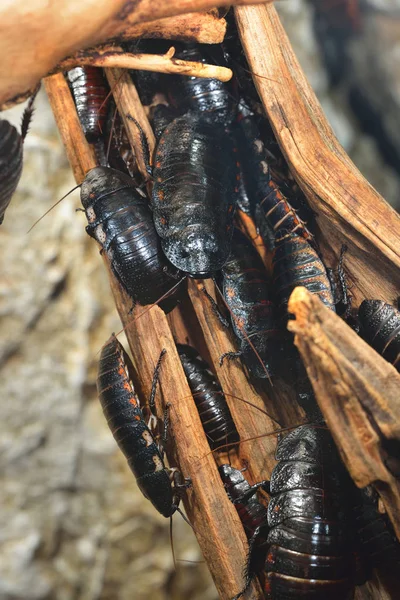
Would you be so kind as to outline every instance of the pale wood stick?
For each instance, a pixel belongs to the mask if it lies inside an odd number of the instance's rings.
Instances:
[[[117,106],[125,127],[130,144],[134,150],[139,169],[145,181],[149,179],[149,175],[146,169],[146,162],[143,151],[139,129],[135,123],[129,119],[129,116],[133,118],[138,122],[146,137],[149,148],[150,156],[150,162],[153,155],[155,144],[155,138],[146,114],[141,103],[135,86],[128,72],[120,69],[105,69],[105,73],[109,82]]]
[[[299,287],[294,290],[290,298],[288,308],[296,317],[295,321],[289,321],[288,327],[295,335],[295,343],[300,352],[319,404],[347,467],[355,482],[360,488],[373,483],[381,497],[398,537],[400,538],[400,482],[388,468],[386,442],[400,442],[400,406],[398,401],[400,386],[400,373],[378,354],[332,311],[325,307],[318,297],[309,293],[305,288]]]
[[[76,111],[75,106],[68,84],[63,75],[60,73],[45,78],[44,83],[46,90],[66,152],[77,183],[80,184],[89,170],[97,166],[97,163],[93,149],[86,140]]]
[[[400,217],[382,198],[362,176],[337,142],[317,100],[299,65],[273,6],[235,7],[238,28],[255,83],[277,139],[297,181],[307,197],[312,208],[317,214],[317,222],[321,232],[319,238],[324,256],[332,266],[336,266],[341,244],[346,243],[348,247],[345,263],[356,305],[365,297],[379,298],[390,301],[397,296],[400,285],[400,247],[399,243]]]
[[[202,78],[214,78],[223,81],[229,81],[232,77],[232,72],[229,68],[197,62],[178,59],[173,57],[175,50],[172,46],[165,55],[149,54],[137,54],[127,53],[120,49],[115,49],[115,47],[109,46],[82,52],[63,60],[55,69],[53,72],[66,71],[78,66],[89,66],[106,68],[137,69],[147,71],[190,76],[194,76]]]

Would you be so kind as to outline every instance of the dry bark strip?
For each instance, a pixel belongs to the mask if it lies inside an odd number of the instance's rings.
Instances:
[[[320,231],[318,238],[325,258],[331,266],[336,266],[341,244],[347,243],[346,266],[356,304],[364,298],[378,298],[392,303],[400,288],[400,247],[399,243],[400,217],[383,199],[359,172],[338,143],[307,80],[303,73],[273,5],[236,7],[235,14],[239,31],[256,86],[280,146],[298,183],[307,197],[311,207],[317,214],[317,221]]]
[[[295,335],[295,343],[300,352],[319,404],[344,461],[356,484],[361,487],[373,484],[379,493],[399,539],[400,535],[400,482],[388,468],[393,459],[387,444],[400,444],[400,406],[399,402],[400,376],[396,369],[366,343],[342,320],[305,289],[300,287],[294,290],[289,301],[289,311],[295,315],[295,321],[289,321],[288,327]],[[398,461],[394,462],[398,472]]]
[[[89,66],[105,68],[135,69],[170,74],[192,76],[203,78],[214,78],[223,81],[229,81],[232,77],[232,71],[228,68],[199,62],[182,60],[173,57],[175,51],[172,46],[165,55],[152,54],[144,54],[140,53],[136,54],[124,52],[121,48],[117,48],[113,45],[100,48],[96,48],[86,51],[81,51],[76,54],[61,61],[54,70],[54,72],[67,71],[75,67],[82,66]]]

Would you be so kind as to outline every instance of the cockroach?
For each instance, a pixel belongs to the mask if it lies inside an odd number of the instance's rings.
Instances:
[[[232,316],[232,324],[235,334],[240,341],[240,353],[250,372],[254,377],[262,378],[275,373],[275,365],[281,352],[281,343],[285,333],[279,328],[277,309],[271,296],[271,286],[264,266],[260,257],[251,243],[239,229],[235,228],[231,252],[229,258],[221,270],[223,294]]]
[[[167,258],[174,266],[192,277],[204,278],[209,277],[223,266],[229,255],[231,243],[233,218],[238,189],[239,174],[234,142],[231,136],[220,123],[211,124],[190,112],[176,119],[166,127],[158,143],[153,170],[154,183],[152,198],[153,215],[157,232],[161,239],[161,246]]]
[[[392,572],[400,567],[400,544],[397,540],[392,528],[389,520],[386,514],[381,514],[378,509],[379,496],[371,486],[368,486],[358,491],[357,500],[354,505],[353,511],[358,539],[360,553],[369,570],[376,568]]]
[[[179,485],[174,478],[175,488],[171,483],[171,479],[163,459],[163,454],[156,443],[152,433],[146,423],[130,377],[133,367],[131,361],[116,337],[112,335],[102,348],[99,365],[97,384],[98,393],[105,417],[116,442],[126,458],[141,491],[145,496],[163,516],[170,517],[178,509],[180,498]]]
[[[189,111],[200,115],[212,125],[216,123],[227,125],[233,123],[237,110],[237,100],[235,96],[232,82],[225,83],[213,78],[183,77],[170,76],[167,81],[168,85],[168,97],[172,105],[183,114]],[[189,45],[176,54],[176,58],[185,60],[205,63],[207,62],[216,63],[215,57],[210,54],[210,48],[202,45]],[[219,62],[224,61],[222,52]]]
[[[178,344],[177,347],[181,362],[198,411],[203,427],[211,448],[214,449],[239,441],[239,436],[221,387],[214,374],[210,371],[209,366],[199,355],[195,349],[187,345]]]
[[[266,556],[266,542],[269,530],[267,519],[267,510],[264,505],[259,502],[255,494],[248,497],[251,486],[244,477],[242,471],[235,468],[227,464],[217,467],[228,496],[230,500],[234,503],[245,532],[249,542],[251,560],[251,564],[247,568],[246,578],[251,578],[262,569]],[[253,542],[255,546],[253,551]]]
[[[322,302],[331,310],[335,311],[335,303],[330,281],[325,267],[317,253],[303,237],[295,233],[289,233],[281,232],[276,235],[273,259],[273,284],[281,307],[287,315],[287,306],[288,300],[294,288],[298,286],[304,286],[312,293],[318,295]]]
[[[358,317],[360,325],[360,332],[363,338],[389,362],[400,372],[400,311],[391,305],[386,303],[381,300],[364,300],[360,306],[358,313]]]
[[[76,106],[79,119],[81,123],[84,134],[89,143],[94,143],[99,141],[105,129],[109,100],[108,96],[110,90],[102,69],[94,67],[88,67],[76,67],[68,72],[68,78]]]
[[[88,220],[87,233],[99,242],[109,259],[113,272],[134,302],[144,305],[154,303],[169,293],[180,273],[170,265],[162,253],[158,237],[155,230],[150,209],[145,195],[137,189],[129,176],[107,167],[96,167],[88,172],[81,187],[81,200]],[[167,312],[175,306],[177,299],[176,293],[160,301],[160,306]]]
[[[14,126],[4,119],[0,119],[0,224],[3,222],[5,213],[21,177],[23,161],[23,144],[28,131],[33,113],[33,103],[39,90],[39,86],[31,97],[23,114],[21,126],[21,135]]]
[[[306,225],[300,218],[272,177],[271,170],[269,164],[270,158],[262,139],[255,115],[242,103],[239,118],[239,128],[238,132],[240,153],[240,161],[243,169],[244,181],[248,194],[253,204],[253,213],[258,204],[269,225],[275,232],[283,231],[296,233],[313,243],[313,237]]]
[[[265,597],[273,600],[305,598],[319,600],[353,599],[355,574],[354,533],[351,523],[351,507],[348,499],[349,491],[353,489],[353,483],[342,465],[330,432],[321,422],[299,426],[278,441],[275,458],[278,462],[272,472],[270,481],[261,482],[250,489],[250,495],[260,486],[270,494],[268,509],[268,524],[270,529],[266,543],[268,551],[264,569],[265,577]],[[242,595],[243,591],[234,598]]]

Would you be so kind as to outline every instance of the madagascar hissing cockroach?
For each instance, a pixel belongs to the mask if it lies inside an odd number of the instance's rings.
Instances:
[[[303,237],[295,233],[280,232],[276,235],[273,259],[273,278],[274,288],[280,305],[286,316],[288,299],[296,286],[304,286],[312,293],[318,295],[322,302],[331,310],[335,311],[335,303],[330,281],[325,267],[317,253]]]
[[[270,481],[261,482],[251,488],[263,487],[270,495],[268,510],[268,524],[270,529],[267,539],[267,556],[264,569],[265,575],[265,598],[276,600],[288,599],[347,600],[353,599],[355,574],[354,531],[351,521],[351,506],[349,502],[349,490],[353,489],[353,483],[342,465],[330,432],[322,423],[301,425],[279,440],[275,457],[278,462],[272,472]],[[243,592],[234,597],[239,598]]]
[[[157,232],[161,239],[162,248],[169,261],[176,267],[190,276],[201,278],[209,277],[223,266],[229,255],[231,243],[233,218],[238,189],[238,163],[233,139],[224,126],[217,123],[211,124],[189,112],[173,121],[167,126],[162,134],[157,147],[153,170],[154,183],[152,197],[153,216]]]
[[[113,169],[105,167],[96,167],[88,172],[81,186],[81,200],[88,220],[87,233],[99,242],[109,259],[114,273],[133,301],[143,305],[155,303],[169,292],[177,282],[178,271],[170,265],[162,253],[159,240],[155,230],[151,212],[146,198],[143,193],[136,189],[130,177]],[[162,300],[159,305],[167,312],[175,306],[178,297],[174,294]]]
[[[178,353],[202,423],[203,427],[211,448],[214,449],[225,445],[234,443],[239,441],[239,436],[221,387],[214,374],[210,371],[209,366],[199,355],[195,349],[187,345],[177,344]]]
[[[165,517],[170,517],[177,510],[180,498],[179,485],[174,479],[175,487],[172,486],[170,476],[164,464],[163,455],[156,443],[152,433],[144,420],[141,408],[130,377],[130,371],[133,367],[131,361],[116,337],[112,335],[102,348],[99,365],[97,384],[98,393],[105,417],[113,435],[119,447],[127,459],[129,465],[144,496],[149,499],[157,510]]]
[[[244,477],[242,471],[235,468],[227,464],[217,467],[228,496],[230,500],[234,503],[249,542],[251,558],[251,563],[247,568],[246,578],[252,578],[256,573],[260,571],[264,564],[266,556],[266,548],[265,544],[269,530],[267,519],[267,510],[264,505],[259,502],[255,494],[248,496],[249,492],[252,488],[248,482]],[[253,548],[253,538],[255,547]]]
[[[33,113],[33,103],[36,97],[39,87],[38,87],[31,97],[23,114],[21,126],[21,135],[14,126],[4,119],[0,119],[0,225],[3,221],[5,212],[17,187],[22,172],[23,158],[23,144],[28,131]]]
[[[253,212],[258,204],[266,220],[275,233],[279,231],[294,232],[313,243],[312,235],[275,182],[272,177],[269,162],[269,156],[262,140],[256,116],[242,103],[239,118],[239,125],[238,134],[240,153],[240,161],[242,166],[245,186],[253,205]]]
[[[221,270],[224,299],[230,310],[233,329],[240,342],[240,353],[252,376],[263,378],[275,373],[275,365],[279,360],[283,332],[279,327],[276,307],[271,297],[271,286],[263,262],[251,243],[239,229],[235,228],[233,238],[231,252],[229,258]],[[235,353],[226,356],[233,356]]]
[[[234,94],[232,82],[226,83],[214,78],[204,78],[181,76],[170,76],[167,81],[168,87],[168,97],[172,105],[183,114],[189,111],[195,114],[201,114],[202,118],[212,124],[219,123],[225,125],[231,124],[235,117],[237,110],[237,100]],[[216,63],[208,45],[189,45],[176,53],[176,58],[190,61],[206,63]],[[224,61],[222,51],[219,63]],[[217,49],[213,48],[214,54]]]
[[[108,96],[110,90],[102,69],[95,67],[88,67],[76,67],[68,72],[68,78],[75,103],[79,119],[81,123],[84,134],[89,143],[95,143],[101,138],[105,128],[109,101]]]
[[[400,372],[400,311],[391,305],[386,303],[381,300],[364,300],[360,306],[358,313],[358,317],[360,326],[360,333],[365,340]]]

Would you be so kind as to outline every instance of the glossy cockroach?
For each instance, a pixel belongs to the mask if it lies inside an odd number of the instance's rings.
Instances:
[[[225,125],[231,124],[237,112],[237,100],[234,94],[232,82],[225,83],[213,78],[183,77],[170,76],[167,81],[168,85],[168,96],[171,103],[181,114],[190,111],[196,114],[201,114],[202,118],[212,124],[219,123]],[[222,53],[219,61],[210,53],[210,48],[205,45],[189,45],[176,54],[176,58],[191,61],[207,63],[225,62]],[[217,49],[213,48],[214,54]]]
[[[143,305],[154,303],[167,294],[177,281],[178,273],[168,262],[162,253],[158,237],[155,230],[150,209],[146,198],[143,193],[136,189],[130,177],[113,169],[102,167],[96,167],[88,172],[81,187],[81,200],[88,220],[87,233],[98,241],[107,255],[114,273],[133,301]],[[162,300],[160,306],[166,311],[172,310],[176,303],[176,294]]]
[[[155,441],[152,433],[144,420],[141,408],[130,377],[130,373],[133,368],[131,361],[116,337],[112,335],[102,348],[99,365],[97,384],[98,393],[105,417],[113,435],[119,447],[127,459],[129,465],[144,496],[149,499],[157,510],[165,517],[170,517],[177,510],[180,498],[179,491],[179,484],[175,481],[176,488],[172,486],[170,476],[164,464],[163,455]]]
[[[95,143],[101,138],[105,129],[109,101],[108,96],[110,90],[102,69],[95,67],[76,67],[68,72],[68,76],[78,115],[85,137],[89,143]]]
[[[21,134],[18,133],[17,129],[6,120],[0,118],[0,225],[3,221],[5,212],[17,187],[22,172],[23,158],[23,144],[28,131],[33,113],[33,103],[36,97],[39,87],[38,87],[33,94],[28,103],[23,114],[21,126]]]
[[[261,482],[250,489],[250,494],[260,486],[270,494],[268,509],[268,524],[270,529],[266,543],[268,551],[264,569],[265,575],[265,597],[273,600],[305,598],[319,600],[353,599],[355,574],[354,533],[351,523],[351,507],[348,497],[353,484],[341,462],[329,430],[320,422],[313,425],[301,425],[279,440],[275,457],[278,462],[272,472],[270,481]]]
[[[322,302],[329,308],[335,311],[335,303],[330,281],[325,267],[317,253],[304,238],[295,233],[287,233],[283,232],[277,234],[275,240],[275,248],[273,258],[273,278],[274,288],[281,307],[286,312],[288,300],[295,287],[304,286],[312,293],[318,295]]]
[[[271,297],[271,286],[264,266],[260,257],[251,243],[239,229],[235,228],[231,252],[229,258],[221,270],[223,293],[225,301],[231,313],[233,329],[240,342],[240,354],[251,373],[254,377],[264,378],[276,372],[275,365],[279,360],[283,332],[279,328],[276,307]],[[235,354],[226,354],[231,357]]]
[[[386,303],[381,300],[364,300],[360,306],[358,313],[358,317],[360,325],[360,333],[365,340],[400,372],[400,311],[391,305]]]
[[[190,276],[202,278],[209,277],[223,266],[229,255],[231,243],[233,218],[238,189],[238,164],[233,139],[224,126],[217,123],[213,125],[189,112],[183,116],[176,119],[165,128],[158,143],[153,170],[154,184],[152,198],[153,215],[157,232],[161,239],[162,248],[169,261],[176,267]]]
[[[242,165],[245,186],[253,204],[253,213],[257,204],[274,232],[283,231],[296,233],[313,243],[313,237],[306,225],[297,214],[272,177],[271,170],[269,164],[270,158],[262,139],[255,115],[242,103],[239,119],[239,128],[238,132],[240,153],[240,161]]]
[[[249,542],[251,560],[251,564],[247,566],[246,578],[251,578],[262,569],[266,556],[266,542],[269,530],[267,519],[267,510],[264,505],[259,502],[255,494],[248,497],[251,486],[244,477],[242,471],[235,468],[227,464],[217,467],[228,496],[233,503],[234,503]]]
[[[371,485],[358,491],[354,505],[353,512],[357,534],[360,554],[367,568],[367,579],[368,577],[368,571],[374,568],[378,568],[389,572],[395,569],[397,574],[400,563],[400,544],[397,540],[389,520],[386,514],[380,514],[378,507],[379,497]]]
[[[177,347],[181,362],[198,411],[203,427],[211,448],[214,449],[225,445],[234,443],[239,441],[239,436],[234,423],[228,406],[221,387],[214,374],[210,371],[209,366],[199,355],[195,349],[187,345],[178,344]]]

